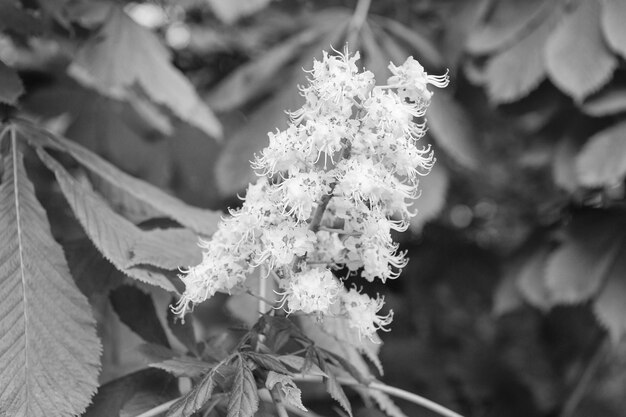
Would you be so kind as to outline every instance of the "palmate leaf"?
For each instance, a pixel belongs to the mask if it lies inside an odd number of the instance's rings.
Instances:
[[[620,183],[626,174],[626,122],[621,122],[599,132],[592,136],[581,150],[576,159],[576,171],[579,182],[583,185],[591,187],[610,186]]]
[[[219,19],[228,24],[231,24],[243,17],[251,15],[263,9],[269,4],[271,0],[207,0],[213,11]]]
[[[150,395],[160,399],[159,404],[175,397],[178,391],[176,379],[162,371],[155,369],[142,369],[142,370],[129,374],[109,382],[100,387],[91,404],[85,413],[83,417],[114,417],[121,416],[122,410],[143,397]]]
[[[100,30],[84,43],[79,49],[69,70],[70,74],[87,86],[94,88],[105,95],[119,99],[125,99],[133,88],[138,85],[154,102],[167,106],[179,117],[214,137],[220,138],[222,134],[221,124],[211,111],[201,100],[189,80],[169,62],[169,52],[160,42],[156,35],[132,20],[119,6],[111,4],[108,16]]]
[[[61,137],[53,135],[30,126],[23,126],[28,138],[33,138],[37,144],[43,144],[56,150],[69,154],[91,173],[117,190],[118,195],[123,196],[126,204],[132,204],[137,211],[142,208],[145,213],[159,213],[176,221],[182,225],[200,234],[210,236],[216,229],[221,213],[190,206],[152,185],[125,173],[92,152],[73,142]]]
[[[80,414],[87,406],[96,389],[101,347],[96,335],[95,323],[87,300],[74,284],[61,247],[52,237],[45,211],[36,199],[33,185],[27,177],[15,130],[10,127],[12,135],[8,153],[2,160],[2,183],[0,187],[0,293],[2,300],[0,309],[0,415],[20,417],[62,417]]]
[[[579,102],[592,93],[597,91],[609,81],[617,64],[617,59],[605,44],[600,24],[600,0],[579,0],[576,8],[565,16],[564,20],[554,31],[547,42],[545,52],[546,65],[549,76],[556,86]]]
[[[524,37],[543,21],[545,16],[556,1],[548,0],[536,0],[519,2],[515,0],[506,0],[490,3],[494,6],[487,10],[485,17],[477,24],[477,28],[469,34],[466,47],[469,52],[479,55],[492,53],[503,50]]]
[[[622,214],[611,212],[593,212],[577,215],[567,229],[567,237],[563,244],[548,258],[546,273],[546,285],[551,294],[554,301],[560,303],[578,303],[583,302],[596,295],[606,282],[614,278],[620,279],[626,272],[623,268],[624,264],[618,261],[626,256],[626,243],[623,232],[626,223],[626,219]]]
[[[312,57],[321,59],[322,49],[328,49],[330,45],[339,45],[349,22],[349,14],[343,11],[339,11],[332,15],[323,14],[327,19],[318,21],[327,28],[327,34],[301,53],[293,72],[284,83],[289,87],[279,92],[251,115],[248,122],[231,136],[215,167],[217,185],[221,192],[226,195],[233,194],[243,189],[255,176],[249,165],[249,161],[254,158],[254,154],[266,146],[268,142],[267,132],[287,127],[288,119],[284,111],[289,110],[293,111],[301,106],[303,101],[299,94],[297,84],[305,84],[306,75],[301,68],[311,68]]]
[[[174,287],[164,275],[140,268],[133,267],[130,257],[132,248],[142,240],[142,231],[129,221],[118,215],[91,189],[71,176],[64,167],[41,148],[36,150],[42,161],[55,175],[60,187],[75,215],[85,230],[89,238],[105,257],[119,269],[135,279],[173,291]]]
[[[612,82],[596,94],[586,99],[582,105],[582,110],[587,114],[598,117],[617,114],[626,112],[626,85],[623,83]]]
[[[231,392],[227,409],[227,417],[252,417],[258,409],[259,405],[259,400],[256,383],[252,372],[245,360],[242,356],[238,356],[235,362],[235,376]]]
[[[167,413],[167,417],[188,417],[201,408],[210,400],[216,387],[215,374],[219,367],[216,367],[211,370],[195,387],[179,400],[172,405]]]
[[[626,58],[626,25],[623,24],[626,20],[626,2],[619,0],[604,0],[603,4],[601,22],[602,20],[602,27],[605,38],[610,47],[624,58]]]
[[[276,76],[285,66],[298,57],[302,50],[323,35],[324,25],[312,25],[314,26],[296,34],[282,43],[267,51],[258,58],[238,68],[230,74],[208,94],[207,99],[212,108],[218,111],[229,111],[241,106],[269,91],[276,84]]]
[[[486,73],[487,92],[491,101],[498,104],[511,102],[519,99],[527,95],[539,85],[546,75],[544,52],[545,43],[552,32],[561,14],[560,7],[550,13],[546,12],[544,18],[536,28],[518,41],[492,58],[487,64]]]
[[[593,304],[593,310],[599,322],[607,331],[612,341],[616,344],[621,340],[626,333],[626,303],[623,301],[626,300],[626,256],[622,255],[616,262],[614,269],[618,270],[620,274],[612,274],[608,281],[595,300]]]

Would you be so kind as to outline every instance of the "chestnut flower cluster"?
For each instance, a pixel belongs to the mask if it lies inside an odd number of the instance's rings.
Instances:
[[[405,231],[414,212],[409,203],[419,196],[418,177],[428,174],[435,161],[430,147],[418,147],[417,142],[425,133],[424,116],[432,95],[427,86],[446,87],[449,77],[428,75],[417,61],[410,57],[400,66],[390,65],[391,76],[386,85],[376,86],[373,73],[357,68],[359,53],[330,55],[325,52],[322,61],[314,61],[307,86],[299,88],[306,102],[300,110],[290,113],[291,123],[287,129],[269,134],[269,144],[251,164],[261,178],[248,188],[242,207],[231,211],[229,217],[223,219],[211,240],[202,242],[203,262],[184,271],[180,277],[187,287],[174,311],[184,315],[193,304],[200,303],[219,291],[228,292],[244,283],[246,276],[256,268],[262,268],[264,278],[276,280],[281,290],[279,304],[287,313],[298,312],[345,317],[350,327],[358,331],[359,335],[372,339],[376,330],[386,330],[394,313],[380,314],[385,300],[381,297],[372,298],[354,288],[346,289],[336,271],[348,271],[369,281],[395,279],[408,261],[391,237],[391,230]]]

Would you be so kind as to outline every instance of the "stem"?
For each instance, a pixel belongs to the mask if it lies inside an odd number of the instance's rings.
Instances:
[[[359,386],[383,392],[396,397],[401,398],[414,403],[445,417],[463,417],[463,416],[443,406],[416,394],[375,381],[365,385],[351,378],[341,377],[336,377],[337,381],[343,385],[350,385]],[[306,382],[313,382],[320,381],[322,377],[311,376],[295,377],[294,380]]]
[[[325,195],[321,198],[320,202],[317,207],[309,226],[309,230],[315,232],[319,231],[321,222],[325,211],[333,195],[334,190],[337,184],[335,181],[334,183],[330,184],[330,189],[329,193]]]
[[[258,299],[259,301],[259,313],[263,315],[262,309],[262,305],[265,304],[272,306],[276,303],[275,302],[259,295],[253,292],[249,289],[246,289],[246,293],[251,296]]]
[[[399,398],[404,399],[419,405],[443,416],[448,417],[462,417],[461,415],[443,406],[421,396],[404,390],[377,382],[373,382],[368,385],[368,388],[377,390]],[[340,378],[339,382],[343,383]]]
[[[278,417],[289,417],[284,404],[280,393],[277,386],[275,386],[270,390],[270,394],[277,411]]]
[[[367,17],[371,4],[371,0],[359,0],[356,6],[350,24],[349,35],[347,41],[348,45],[355,45],[357,37]]]
[[[266,299],[266,287],[263,276],[265,276],[266,266],[261,267],[261,273],[259,277],[258,294],[258,311],[260,315],[264,314],[265,309],[263,303],[270,305],[268,306],[273,306],[273,303],[269,303]]]
[[[608,339],[603,335],[594,352],[590,355],[589,360],[580,374],[577,382],[566,400],[559,416],[562,417],[571,417],[574,413],[581,400],[582,400],[592,379],[606,352],[608,344]]]
[[[287,403],[283,403],[284,407],[291,413],[301,417],[320,417],[318,414],[310,411],[305,411],[291,405]],[[270,394],[268,394],[267,390],[259,390],[259,397],[262,401],[269,402],[274,402]]]
[[[181,398],[179,397],[162,404],[159,405],[147,411],[136,416],[134,417],[154,417],[159,415],[167,411],[170,407],[172,405]]]

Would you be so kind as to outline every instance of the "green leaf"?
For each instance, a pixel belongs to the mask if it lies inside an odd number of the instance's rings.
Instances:
[[[563,244],[549,257],[546,272],[546,285],[552,295],[552,299],[558,303],[580,303],[596,295],[605,282],[615,276],[626,273],[621,267],[622,263],[617,261],[626,256],[626,250],[623,232],[626,222],[624,216],[610,212],[579,214],[567,228],[567,237]]]
[[[125,99],[137,84],[155,102],[169,107],[179,118],[192,124],[212,136],[218,138],[222,137],[222,128],[220,122],[198,96],[194,88],[184,75],[171,64],[169,51],[162,45],[156,35],[134,21],[118,5],[111,5],[108,17],[99,31],[90,38],[79,48],[69,69],[69,73],[82,83],[99,91],[104,95],[119,99]]]
[[[626,3],[621,0],[604,0],[602,4],[602,12],[601,19],[604,36],[607,42],[611,48],[622,56],[622,58],[626,58],[626,27],[624,23],[626,20]]]
[[[284,397],[284,402],[289,405],[300,409],[306,412],[307,411],[302,402],[301,396],[302,394],[300,389],[296,385],[290,376],[272,371],[269,371],[267,377],[265,384],[266,388],[271,391],[276,385]]]
[[[512,45],[489,60],[486,70],[487,91],[491,101],[497,104],[508,103],[518,100],[533,91],[546,78],[546,70],[544,60],[544,48],[547,40],[559,20],[561,12],[553,12],[548,16],[532,31],[519,39]]]
[[[323,25],[313,25],[312,29],[308,28],[287,39],[286,41],[275,46],[255,59],[239,67],[231,73],[208,94],[207,99],[212,108],[218,111],[227,111],[235,109],[268,92],[271,88],[276,86],[276,79],[281,69],[298,57],[302,50],[315,41],[322,35],[325,28]]]
[[[120,416],[123,409],[139,396],[150,394],[155,395],[161,398],[161,403],[165,402],[176,396],[177,388],[176,380],[162,371],[154,369],[143,369],[106,383],[100,387],[92,402],[83,417],[115,417]]]
[[[64,243],[64,249],[71,273],[74,278],[79,289],[89,298],[98,294],[106,294],[112,289],[122,284],[124,280],[124,275],[115,266],[105,259],[87,237]]]
[[[322,371],[319,366],[312,363],[308,364],[306,359],[298,356],[292,355],[282,355],[278,357],[281,362],[293,369],[294,371],[299,372],[306,373],[306,375],[316,376],[320,376],[324,377],[328,375]],[[304,368],[310,365],[307,370]]]
[[[258,409],[259,400],[256,383],[252,372],[246,363],[245,359],[239,355],[235,363],[235,376],[231,392],[227,409],[227,417],[252,417]]]
[[[179,400],[172,405],[167,413],[167,417],[188,417],[204,406],[211,398],[216,385],[214,377],[219,366],[212,369],[195,387]]]
[[[298,109],[303,103],[297,85],[306,83],[306,74],[301,68],[311,68],[312,57],[321,58],[322,48],[327,49],[331,45],[338,45],[340,40],[344,33],[349,21],[343,18],[339,21],[335,21],[335,26],[320,41],[304,51],[301,58],[294,67],[294,73],[283,82],[288,87],[277,93],[252,114],[246,124],[240,129],[233,133],[220,156],[215,168],[217,185],[222,195],[232,195],[244,189],[248,183],[256,177],[249,166],[249,161],[254,159],[254,154],[264,148],[268,144],[267,132],[285,128],[288,121],[285,111]],[[343,12],[338,17],[346,17]]]
[[[254,352],[246,352],[245,357],[250,359],[263,369],[276,372],[283,374],[288,374],[292,373],[285,367],[281,361],[280,357],[270,354],[266,354]]]
[[[475,135],[476,129],[465,109],[457,102],[452,97],[447,91],[436,91],[432,98],[431,104],[427,112],[427,119],[429,130],[437,145],[439,145],[451,158],[462,166],[469,169],[475,169],[481,165],[481,157],[476,143],[476,139]]]
[[[143,239],[143,232],[136,226],[124,218],[118,215],[92,190],[83,183],[79,182],[68,173],[63,166],[50,156],[41,147],[36,151],[43,163],[54,173],[64,195],[77,218],[85,230],[90,239],[103,255],[121,271],[138,280],[161,287],[169,291],[174,291],[173,285],[163,274],[132,266],[130,261],[131,249]],[[162,253],[167,256],[166,248]]]
[[[347,412],[350,417],[352,417],[352,410],[351,405],[347,397],[343,388],[334,375],[327,369],[323,369],[327,375],[324,379],[326,388],[327,391],[334,400]]]
[[[477,22],[476,29],[469,34],[466,45],[467,50],[472,54],[483,55],[503,50],[526,36],[541,24],[558,2],[550,0],[535,0],[527,1],[506,0],[490,3],[494,5],[486,13],[486,21]]]
[[[183,377],[196,378],[206,373],[212,366],[211,364],[188,356],[181,356],[165,360],[161,362],[152,363],[148,366],[163,370],[177,377]]]
[[[98,385],[99,359],[101,347],[96,335],[94,318],[87,300],[74,284],[61,247],[52,237],[45,211],[36,198],[33,185],[28,178],[14,128],[10,128],[9,152],[2,159],[2,182],[0,186],[0,294],[0,386],[0,415],[20,417],[62,417],[83,413]]]
[[[580,184],[591,187],[606,186],[612,186],[620,183],[626,175],[626,122],[623,121],[597,133],[591,137],[581,150],[576,159],[576,171]]]
[[[622,84],[612,83],[599,92],[587,98],[582,104],[582,110],[589,115],[599,117],[617,114],[626,112],[626,85]]]
[[[607,331],[614,344],[618,343],[626,333],[626,256],[623,255],[617,259],[614,268],[617,272],[612,274],[593,304],[593,310],[598,320]]]
[[[127,265],[133,266],[145,264],[156,266],[160,268],[174,270],[181,266],[186,266],[196,265],[200,263],[202,259],[201,251],[197,243],[197,236],[188,229],[172,228],[167,229],[155,229],[142,232],[142,238],[130,247],[129,264]],[[163,257],[163,242],[168,242],[168,248],[167,255]]]
[[[175,220],[182,225],[198,233],[210,236],[216,229],[222,213],[190,206],[150,184],[133,177],[121,171],[97,155],[69,140],[35,129],[24,126],[28,133],[36,136],[37,144],[42,143],[46,146],[69,154],[79,162],[82,166],[117,190],[118,194],[123,195],[127,204],[134,204],[137,209],[142,207],[144,212],[153,213],[159,213]]]
[[[550,248],[544,244],[535,250],[530,256],[525,259],[521,268],[517,276],[517,286],[520,293],[529,304],[543,311],[547,311],[552,305],[551,293],[547,287],[545,277],[547,260],[550,254]]]
[[[143,339],[147,342],[169,347],[170,345],[162,325],[158,318],[154,303],[151,295],[133,286],[127,285],[122,285],[109,293],[109,299],[113,308],[122,322]]]
[[[580,144],[572,138],[568,137],[564,137],[556,144],[553,156],[552,169],[552,174],[555,184],[570,193],[574,193],[579,187],[579,183],[575,169],[575,160],[580,148]]]
[[[263,9],[269,4],[271,0],[207,0],[213,11],[219,19],[228,24],[232,24],[242,17],[251,15]]]
[[[554,31],[548,40],[545,51],[546,65],[549,77],[560,90],[573,97],[575,101],[580,102],[589,95],[597,91],[610,80],[617,63],[617,59],[607,47],[603,38],[600,25],[600,7],[599,0],[581,0],[575,9],[565,16],[564,20]]]
[[[416,59],[427,68],[440,68],[444,67],[444,61],[442,56],[431,40],[414,29],[409,28],[394,19],[390,19],[379,16],[375,16],[371,19],[380,24],[384,30],[390,34],[394,39],[403,43],[408,47],[408,53],[404,58],[411,54],[415,54]],[[400,64],[400,62],[395,62],[395,64]],[[390,52],[390,56],[394,56]]]
[[[17,100],[24,92],[23,85],[19,76],[16,71],[9,67],[0,60],[0,103],[4,103],[12,105],[16,104]]]

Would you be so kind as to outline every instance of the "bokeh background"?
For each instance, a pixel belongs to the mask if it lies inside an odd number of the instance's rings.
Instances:
[[[267,132],[286,126],[285,110],[299,107],[298,84],[302,84],[313,59],[332,47],[360,51],[362,65],[383,82],[388,77],[387,66],[413,56],[432,74],[450,73],[450,87],[436,91],[427,116],[429,131],[423,142],[433,145],[438,160],[433,172],[422,180],[422,193],[410,231],[397,236],[411,260],[399,280],[366,289],[383,294],[396,315],[391,332],[383,335],[381,357],[387,383],[421,394],[471,417],[609,417],[626,416],[626,224],[624,177],[626,173],[626,0],[275,0],[155,0],[139,2],[76,1],[55,19],[43,23],[16,19],[8,1],[0,12],[0,59],[18,71],[26,90],[19,106],[32,118],[100,154],[115,165],[201,207],[219,210],[238,205],[237,196],[254,176],[248,163],[267,142]],[[81,287],[94,304],[104,345],[102,384],[145,366],[145,359],[135,348],[148,336],[133,331],[133,314],[124,307],[131,303],[140,311],[165,312],[171,300],[165,293],[121,291],[114,272],[100,270],[103,288]],[[196,311],[197,331],[215,338],[254,315],[254,301],[217,296]],[[117,80],[103,80],[92,75],[110,63],[100,49],[114,46],[127,55]],[[330,413],[332,404],[324,393],[305,389],[305,397]],[[80,234],[59,215],[59,240]],[[407,416],[434,416],[417,406],[399,401]],[[358,417],[377,417],[383,413],[364,406],[356,411]],[[36,1],[23,0],[20,6],[37,10]],[[112,25],[111,3],[121,11]]]

